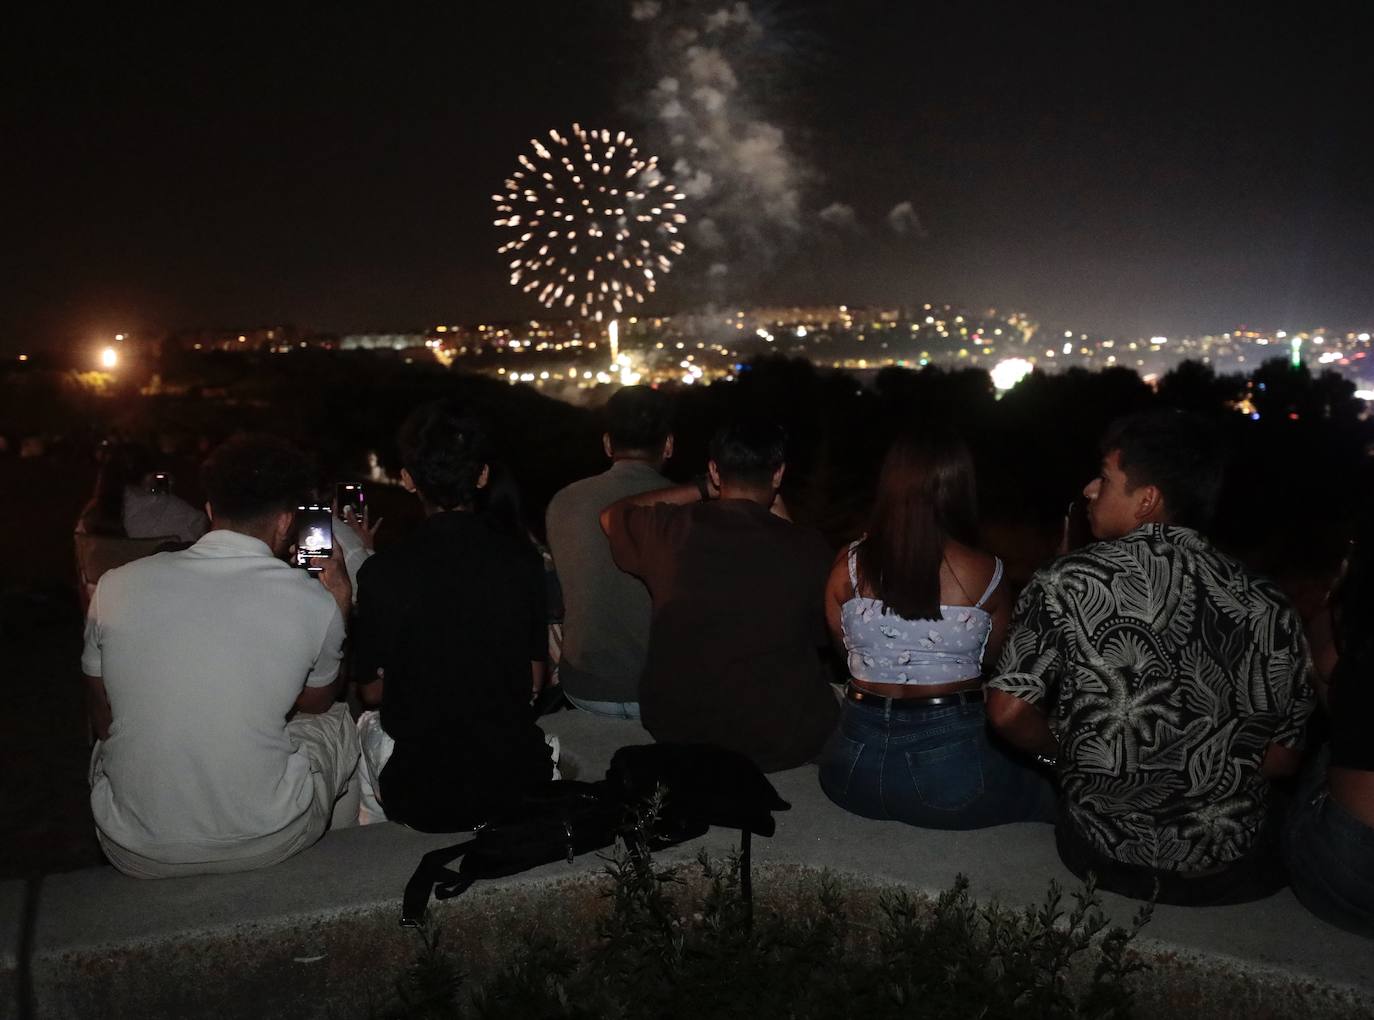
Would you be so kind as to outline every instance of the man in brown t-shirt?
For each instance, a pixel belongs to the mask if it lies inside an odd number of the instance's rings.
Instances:
[[[837,707],[816,652],[826,641],[822,596],[832,554],[816,529],[790,523],[778,492],[785,466],[785,435],[779,426],[757,422],[744,422],[721,429],[712,440],[708,473],[695,483],[631,496],[608,507],[600,517],[618,567],[643,579],[653,599],[648,656],[639,691],[643,724],[658,741],[712,743],[744,753],[768,772],[793,767],[814,759],[836,723]]]

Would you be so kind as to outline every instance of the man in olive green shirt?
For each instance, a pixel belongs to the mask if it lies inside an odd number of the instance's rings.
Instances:
[[[601,474],[572,483],[554,496],[546,513],[547,537],[564,597],[565,615],[559,679],[567,699],[577,707],[604,716],[639,719],[638,688],[647,653],[651,606],[649,595],[641,581],[616,567],[598,520],[602,510],[623,498],[670,485],[660,471],[673,449],[669,397],[648,387],[636,386],[619,390],[607,404],[608,425],[602,444],[613,465]]]

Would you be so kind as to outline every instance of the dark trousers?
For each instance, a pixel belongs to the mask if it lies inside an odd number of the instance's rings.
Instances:
[[[1200,874],[1158,870],[1123,863],[1105,856],[1083,837],[1062,811],[1056,826],[1056,843],[1061,862],[1080,879],[1092,872],[1096,877],[1098,888],[1141,900],[1153,899],[1159,903],[1187,906],[1218,906],[1249,902],[1269,897],[1288,885],[1278,846],[1279,825],[1272,819],[1249,852],[1220,870]]]
[[[1348,931],[1374,938],[1374,830],[1329,797],[1326,778],[1330,749],[1326,749],[1312,762],[1285,827],[1283,847],[1295,894],[1307,909],[1322,919]]]

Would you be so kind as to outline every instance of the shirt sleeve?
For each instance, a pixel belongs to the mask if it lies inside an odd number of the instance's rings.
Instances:
[[[355,592],[355,610],[351,650],[355,667],[355,678],[359,684],[374,682],[378,670],[394,664],[387,662],[387,653],[393,629],[390,617],[399,600],[387,597],[385,589],[385,557],[371,557],[359,567]]]
[[[102,669],[101,631],[98,611],[100,587],[98,583],[88,608],[84,629],[83,650],[81,657],[81,666],[84,676],[99,677],[103,676]]]
[[[1280,723],[1270,742],[1291,748],[1302,747],[1307,722],[1315,707],[1315,691],[1313,683],[1313,666],[1303,627],[1296,611],[1290,606],[1282,609],[1275,630],[1275,647],[1267,670],[1271,703],[1279,707]]]
[[[305,683],[306,687],[326,687],[337,678],[342,658],[342,651],[345,634],[345,626],[343,617],[337,606],[333,606],[330,621],[321,647]]]
[[[1048,713],[1058,696],[1059,681],[1066,665],[1062,643],[1064,630],[1062,615],[1053,593],[1041,577],[1037,575],[1018,598],[1003,650],[994,675],[987,686],[1038,706]]]
[[[667,543],[667,534],[673,520],[685,508],[661,503],[648,506],[623,505],[617,508],[611,516],[608,538],[613,559],[621,570],[639,577],[647,582],[655,562]]]

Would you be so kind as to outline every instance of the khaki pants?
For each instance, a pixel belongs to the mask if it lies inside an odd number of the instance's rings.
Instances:
[[[294,744],[304,749],[311,762],[312,801],[303,825],[294,825],[284,832],[280,844],[268,846],[249,856],[187,863],[172,863],[153,859],[112,842],[97,829],[97,838],[106,857],[121,873],[140,878],[159,878],[255,870],[281,862],[316,842],[329,828],[356,825],[360,792],[356,776],[360,754],[357,732],[345,703],[334,704],[328,712],[316,715],[299,714],[285,727]],[[98,742],[92,756],[90,779],[95,780],[102,748]]]

